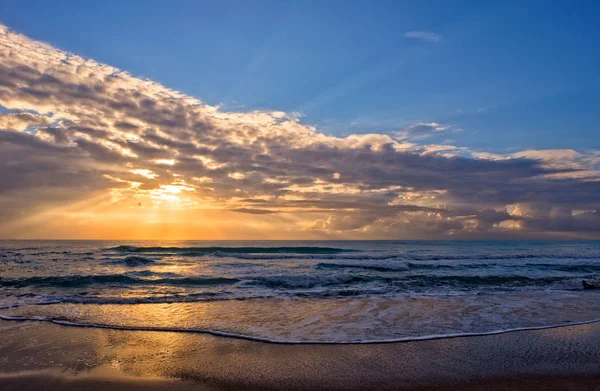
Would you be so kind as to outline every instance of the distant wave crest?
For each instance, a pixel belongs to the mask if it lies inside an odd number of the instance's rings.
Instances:
[[[196,255],[221,253],[228,254],[319,254],[334,254],[348,252],[359,252],[360,250],[338,248],[326,247],[302,246],[296,247],[203,247],[145,247],[125,246],[120,246],[109,248],[109,250],[121,252],[134,253],[174,253],[186,255]]]

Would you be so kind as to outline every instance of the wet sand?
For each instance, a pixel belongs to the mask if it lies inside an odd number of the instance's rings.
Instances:
[[[402,343],[362,345],[278,345],[187,333],[131,331],[68,327],[45,323],[0,321],[0,389],[5,390],[111,390],[266,389],[414,389],[512,390],[516,389],[585,390],[600,390],[600,324],[592,324],[478,337],[469,337]]]

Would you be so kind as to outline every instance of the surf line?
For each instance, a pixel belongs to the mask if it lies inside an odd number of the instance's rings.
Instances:
[[[46,322],[69,327],[91,328],[127,331],[165,332],[186,333],[193,333],[258,342],[283,345],[355,345],[401,343],[457,338],[484,336],[488,336],[511,333],[522,331],[532,331],[598,323],[600,323],[600,319],[596,319],[584,321],[540,326],[535,326],[494,330],[493,331],[437,334],[390,339],[370,340],[335,341],[289,341],[272,339],[209,329],[188,328],[162,327],[124,326],[74,322],[44,317],[24,317],[4,315],[0,314],[0,320],[9,321],[25,322],[29,321]],[[9,306],[0,308],[0,309],[15,308],[14,306]]]

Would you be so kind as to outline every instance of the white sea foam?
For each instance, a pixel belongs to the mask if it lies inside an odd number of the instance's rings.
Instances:
[[[595,319],[566,323],[562,323],[539,326],[518,327],[476,332],[465,332],[441,334],[432,334],[417,336],[397,338],[357,340],[339,341],[314,341],[275,339],[260,337],[217,330],[192,328],[166,327],[151,327],[125,326],[102,324],[73,322],[50,318],[33,316],[31,317],[22,317],[0,315],[0,319],[7,321],[26,321],[49,322],[59,325],[73,327],[108,329],[114,330],[129,331],[166,332],[191,333],[205,334],[219,337],[223,337],[275,344],[314,345],[335,345],[401,343],[421,341],[464,337],[487,336],[523,331],[531,331],[597,323],[599,323],[600,319]]]
[[[49,303],[45,305],[17,306],[1,309],[0,319],[19,321],[42,321],[70,325],[130,330],[195,332],[278,343],[358,343],[397,342],[460,336],[493,334],[518,330],[537,329],[594,322],[600,312],[599,295],[580,292],[567,294],[538,292],[537,294],[467,295],[441,298],[420,296],[396,298],[304,299],[258,298],[242,302],[234,300],[189,303],[157,304],[97,304]],[[210,314],[210,316],[200,316],[196,314]]]

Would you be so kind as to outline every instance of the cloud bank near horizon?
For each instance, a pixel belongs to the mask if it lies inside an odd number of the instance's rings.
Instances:
[[[551,238],[600,238],[600,151],[548,150],[522,151],[508,155],[481,153],[461,146],[422,144],[433,133],[453,131],[453,126],[424,121],[388,134],[356,134],[345,137],[330,136],[300,121],[300,114],[277,111],[228,112],[154,82],[22,36],[0,25],[0,238],[24,237],[230,239],[349,238],[373,239],[546,237]]]

